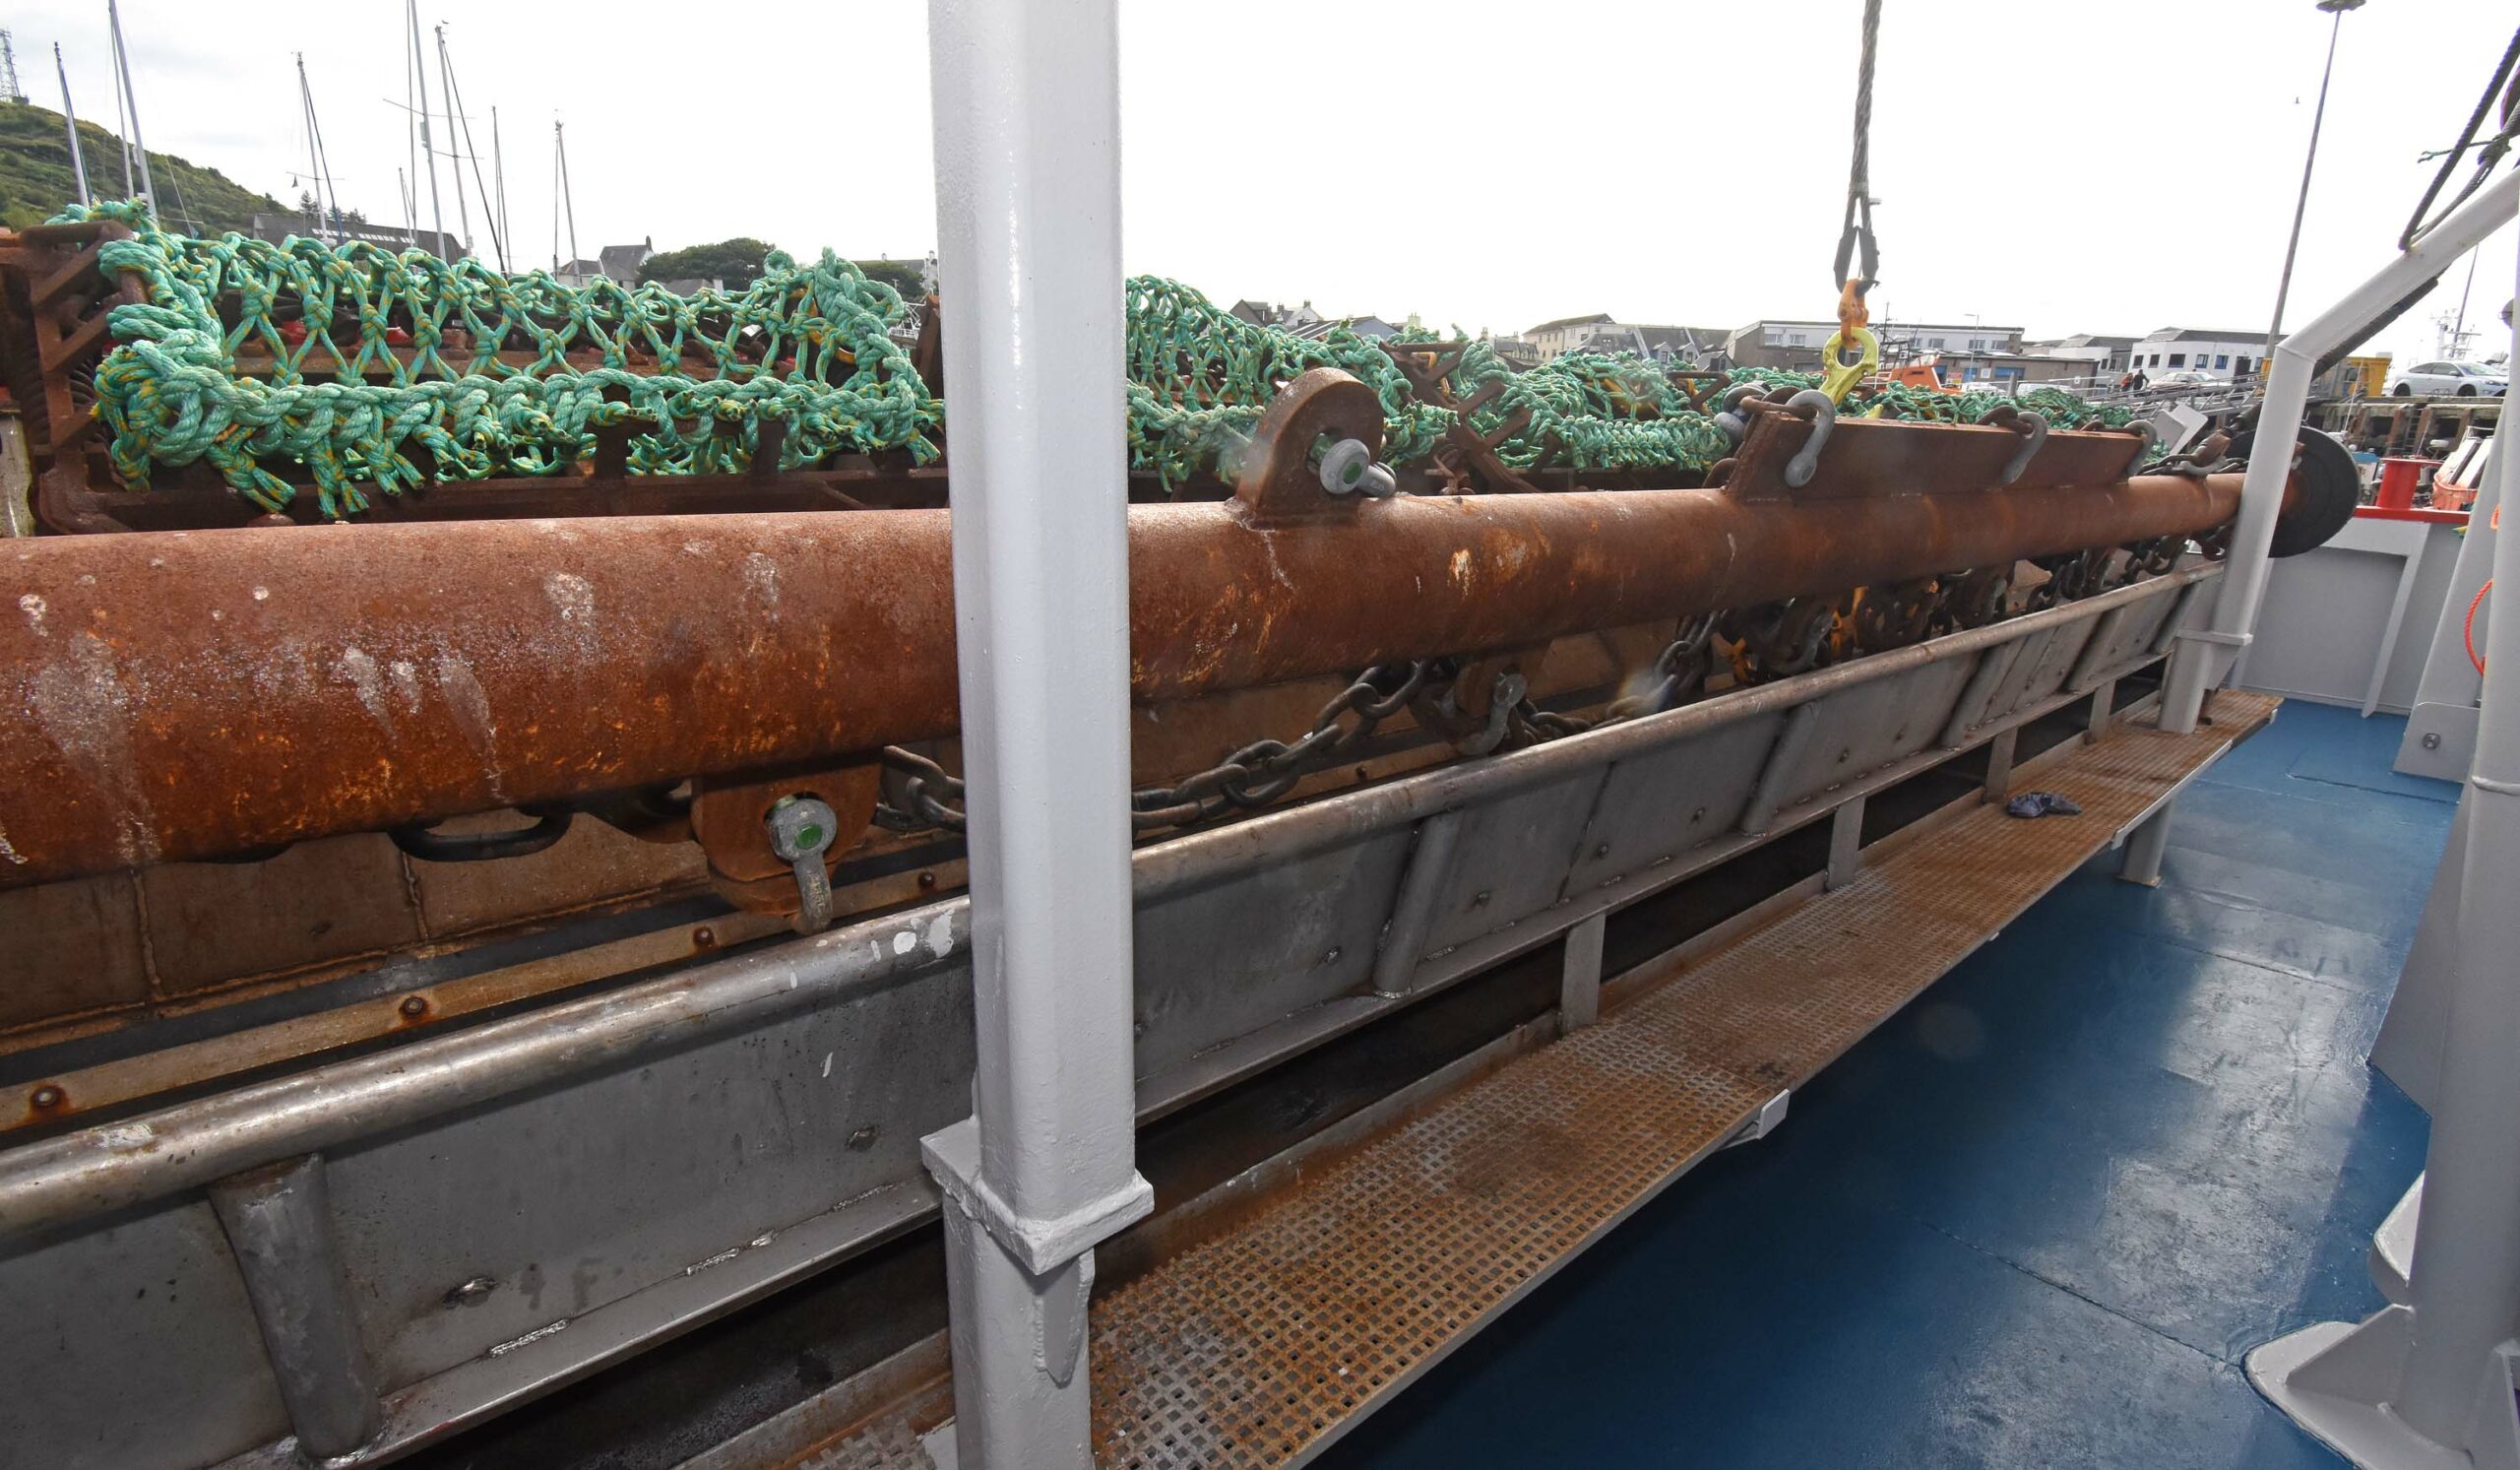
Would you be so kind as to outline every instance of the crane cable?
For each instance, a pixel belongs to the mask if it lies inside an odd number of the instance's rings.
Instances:
[[[1879,365],[1879,340],[1869,328],[1865,295],[1875,283],[1879,257],[1873,228],[1868,176],[1871,104],[1881,0],[1864,0],[1850,179],[1843,226],[1833,269],[1833,284],[1840,288],[1838,310],[1840,329],[1824,346],[1822,391],[1838,403]],[[1852,361],[1844,355],[1850,344],[1859,349]]]

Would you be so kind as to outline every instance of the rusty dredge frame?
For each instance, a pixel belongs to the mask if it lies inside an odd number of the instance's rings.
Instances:
[[[22,719],[0,742],[11,886],[160,863],[259,855],[325,834],[386,829],[421,860],[494,858],[545,846],[582,810],[658,840],[702,842],[723,890],[743,906],[790,913],[806,902],[765,815],[788,798],[819,798],[839,819],[822,857],[835,869],[863,833],[956,827],[958,785],[936,757],[957,727],[945,471],[870,462],[726,476],[630,477],[626,427],[604,430],[577,475],[452,483],[380,501],[376,521],[303,536],[228,493],[204,468],[151,492],[94,489],[102,464],[82,383],[109,344],[107,311],[138,288],[100,278],[96,252],[118,224],[41,225],[0,242],[7,378],[25,411],[47,530],[156,533],[36,538],[14,553],[19,616],[0,624],[0,662]],[[1361,383],[1319,368],[1285,389],[1232,490],[1196,484],[1129,510],[1133,695],[1146,708],[1329,676],[1341,690],[1309,724],[1252,743],[1209,722],[1138,760],[1142,831],[1265,804],[1399,728],[1474,755],[1699,697],[1709,684],[1759,682],[2168,571],[2191,540],[2215,555],[2240,479],[2220,436],[2163,474],[2141,474],[2147,431],[2053,432],[2030,415],[1973,426],[1838,418],[1821,395],[1738,388],[1727,396],[1738,451],[1707,474],[1516,472],[1462,418],[1431,466],[1399,467],[1414,495],[1326,494],[1319,446],[1352,439],[1378,455],[1382,411]],[[1658,655],[1618,687],[1570,687],[1545,671],[1552,641],[1611,630]],[[2317,543],[2352,504],[2351,475],[2318,452],[2295,483],[2279,551]],[[1392,346],[1418,393],[1447,407],[1451,347]],[[441,819],[513,806],[534,826],[468,842],[428,832]],[[937,377],[932,314],[914,360]],[[276,681],[280,668],[365,673]],[[186,534],[251,520],[251,534]]]
[[[29,422],[51,532],[7,543],[0,671],[19,717],[0,730],[0,890],[169,863],[259,859],[311,838],[384,831],[417,861],[495,860],[550,845],[580,816],[704,852],[724,909],[596,944],[594,925],[548,931],[560,952],[342,1000],[309,985],[283,1019],[12,1077],[0,1150],[0,1289],[34,1325],[0,1347],[0,1372],[43,1386],[16,1431],[28,1452],[125,1464],[362,1464],[394,1459],[774,1292],[837,1290],[852,1313],[928,1333],[935,1291],[883,1274],[940,1210],[940,1156],[993,1065],[975,1050],[976,906],[962,896],[954,543],[943,471],[873,462],[722,478],[629,477],[618,435],[573,477],[434,485],[344,526],[271,525],[216,484],[104,490],[83,392],[118,292],[94,268],[100,225],[0,239],[0,363]],[[1318,369],[1286,386],[1231,486],[1133,484],[1125,519],[1134,822],[1135,1012],[1110,1027],[1122,1106],[1210,1151],[1248,1089],[1306,1090],[1305,1057],[1430,1016],[1470,1033],[1534,946],[1586,931],[1597,971],[1608,913],[1821,819],[1859,837],[1864,799],[1984,746],[1992,786],[2020,728],[2083,700],[2104,728],[2113,681],[2156,667],[2216,591],[2247,444],[2217,437],[2149,474],[2142,431],[2057,432],[2025,415],[1974,426],[1839,418],[1817,396],[1732,391],[1735,453],[1708,474],[1516,472],[1467,429],[1378,493],[1383,406],[1353,377]],[[2350,514],[2355,484],[2325,439],[2302,440],[2275,549],[2315,545]],[[1105,1267],[1119,1274],[1188,1239],[1179,1196]],[[528,1286],[559,1263],[602,1260],[611,1273],[564,1307]],[[1445,401],[1443,347],[1398,349],[1421,396]],[[1131,1464],[1127,1418],[1098,1418],[1105,1462]],[[526,824],[483,835],[449,820],[503,810]],[[93,1283],[185,1281],[146,1302]]]

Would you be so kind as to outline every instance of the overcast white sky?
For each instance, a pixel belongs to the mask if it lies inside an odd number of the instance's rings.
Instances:
[[[1767,316],[1824,316],[1847,167],[1859,0],[1769,0],[1764,5],[1447,0],[1121,0],[1126,266],[1184,280],[1222,301],[1251,296],[1504,332],[1577,312],[1722,327]],[[2021,327],[2036,336],[2188,327],[2263,329],[2269,317],[2330,23],[2308,0],[2112,0],[1971,5],[1887,0],[1876,92],[1872,172],[1884,254],[1875,313]],[[479,150],[498,105],[521,263],[550,262],[552,120],[566,118],[580,250],[652,235],[660,248],[751,233],[794,251],[916,257],[934,241],[924,6],[916,0],[650,5],[423,0],[422,26],[444,21]],[[390,220],[403,160],[403,7],[392,0],[122,0],[147,141],[290,200],[305,153],[290,52],[304,50],[342,202]],[[2384,259],[2425,177],[2418,154],[2452,142],[2515,24],[2508,0],[2373,0],[2346,21],[2289,320],[2301,322]],[[39,0],[7,10],[30,94],[57,107],[50,47],[61,42],[82,115],[112,120],[103,0]],[[2509,229],[2485,247],[2470,317],[2491,320],[2511,291],[2515,253]],[[2457,276],[2380,341],[2403,359],[2433,354],[2432,315],[2457,304]]]

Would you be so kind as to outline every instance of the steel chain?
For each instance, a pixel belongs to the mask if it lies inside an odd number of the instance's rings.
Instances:
[[[1431,659],[1371,667],[1323,707],[1303,735],[1292,741],[1262,738],[1173,785],[1140,789],[1132,793],[1132,825],[1138,832],[1196,824],[1234,809],[1256,810],[1280,800],[1307,777],[1342,762],[1391,716],[1414,706],[1425,728],[1443,733],[1428,713],[1441,707],[1437,689],[1465,667],[1458,659]],[[1687,619],[1650,667],[1651,683],[1611,701],[1598,720],[1544,709],[1518,690],[1507,705],[1505,744],[1541,743],[1662,712],[1698,695],[1714,670],[1715,636],[1720,630],[1745,648],[1753,680],[1788,676],[1826,662],[1844,614],[1841,599],[1812,598]],[[1868,651],[2000,620],[2010,585],[2009,571],[1979,569],[1885,586],[1878,600],[1858,601],[1851,620],[1853,638]],[[899,832],[966,829],[965,784],[928,756],[894,745],[881,751],[882,785],[874,822]],[[2172,571],[2190,538],[2171,535],[2127,546],[2123,566],[2112,567],[2117,547],[2038,559],[2051,578],[2026,599],[2026,612]],[[2210,557],[2227,530],[2197,540]]]

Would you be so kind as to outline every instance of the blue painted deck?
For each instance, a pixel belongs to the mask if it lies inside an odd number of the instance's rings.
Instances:
[[[2371,1232],[2423,1166],[2426,1117],[2364,1062],[2446,835],[2456,788],[2388,771],[2403,722],[2297,702],[2197,785],[2179,805],[2159,890],[2114,882],[2105,854],[1799,1095],[1777,1136],[1711,1160],[1320,1460],[1336,1470],[1574,1466],[1858,1467],[2308,1467],[2343,1463],[2258,1399],[2239,1368],[2249,1347],[2312,1319],[2361,1317],[2381,1305],[2363,1266]]]

